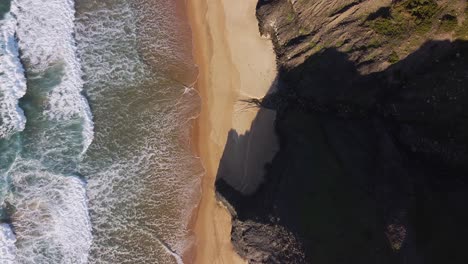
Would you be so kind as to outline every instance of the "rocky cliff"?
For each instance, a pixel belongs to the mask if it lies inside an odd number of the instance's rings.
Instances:
[[[244,197],[221,179],[217,183],[218,197],[227,204],[234,216],[232,238],[236,250],[251,263],[311,263],[324,264],[447,263],[456,264],[468,263],[468,252],[464,249],[468,218],[468,113],[468,10],[466,1],[452,0],[349,1],[345,0],[260,0],[257,10],[260,32],[273,40],[279,63],[278,91],[253,104],[277,110],[276,131],[280,139],[280,150],[271,163],[265,167],[265,181],[254,194]]]

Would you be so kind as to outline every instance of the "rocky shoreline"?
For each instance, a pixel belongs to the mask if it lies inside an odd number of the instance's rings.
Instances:
[[[320,264],[351,263],[461,263],[466,263],[468,255],[463,248],[463,239],[468,233],[468,214],[465,203],[468,199],[468,114],[468,42],[457,34],[465,29],[466,4],[461,1],[380,1],[271,1],[261,0],[257,8],[261,34],[272,38],[279,61],[278,91],[260,100],[251,101],[264,109],[277,110],[275,128],[280,140],[280,150],[265,168],[265,180],[255,193],[247,196],[240,194],[219,176],[216,185],[218,198],[228,206],[233,217],[232,241],[237,252],[251,263],[316,263]],[[418,25],[408,28],[420,44],[406,47],[408,55],[398,48],[408,41],[406,35],[389,37],[378,32],[367,21],[391,18],[379,15],[387,8],[394,18],[412,14],[413,2],[423,3],[422,7],[428,9],[435,3],[439,8],[424,22],[432,27],[422,34]],[[457,12],[459,28],[440,33],[444,17],[451,9]],[[376,38],[383,39],[379,45],[372,43]],[[372,59],[365,58],[368,53],[375,53]],[[395,51],[400,59],[392,59]],[[338,36],[333,43],[328,38]]]

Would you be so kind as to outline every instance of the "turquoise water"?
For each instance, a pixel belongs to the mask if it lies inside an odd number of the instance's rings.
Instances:
[[[192,119],[198,115],[200,102],[197,93],[191,87],[196,75],[196,68],[191,60],[190,32],[176,3],[169,0],[154,1],[92,0],[12,0],[10,9],[0,21],[0,202],[2,206],[0,230],[0,263],[181,263],[181,255],[191,242],[187,227],[188,219],[198,197],[200,176],[204,173],[199,161],[191,152],[189,133]]]

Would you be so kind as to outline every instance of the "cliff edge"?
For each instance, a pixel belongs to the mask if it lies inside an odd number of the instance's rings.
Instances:
[[[367,263],[456,264],[468,263],[468,256],[463,240],[468,234],[466,202],[468,198],[468,68],[468,10],[466,1],[406,0],[395,1],[295,0],[261,0],[257,7],[260,32],[273,40],[279,66],[278,89],[261,100],[250,101],[262,109],[274,109],[277,113],[275,129],[280,141],[280,149],[271,163],[265,166],[265,180],[253,194],[246,195],[239,192],[223,180],[218,172],[217,195],[230,209],[233,219],[232,241],[238,253],[252,263],[305,263],[332,264]],[[234,143],[228,139],[225,152]]]

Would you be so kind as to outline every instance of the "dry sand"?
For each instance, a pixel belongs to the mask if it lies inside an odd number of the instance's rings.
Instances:
[[[251,107],[239,101],[248,98],[261,98],[270,90],[276,76],[276,63],[271,41],[260,37],[255,12],[257,0],[187,0],[188,14],[193,33],[194,54],[200,73],[196,86],[202,98],[202,110],[193,134],[195,147],[207,172],[202,183],[202,197],[194,218],[195,247],[185,258],[187,263],[211,264],[220,263],[247,263],[236,254],[230,241],[231,217],[225,208],[216,200],[214,185],[222,157],[226,180],[245,193],[252,192],[261,180],[264,164],[272,158],[277,148],[277,140],[273,131],[274,111],[262,110],[258,117],[258,108]],[[229,148],[225,150],[226,142],[230,142]]]

